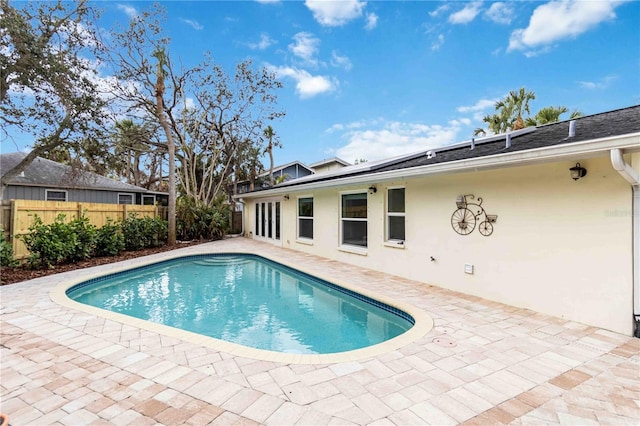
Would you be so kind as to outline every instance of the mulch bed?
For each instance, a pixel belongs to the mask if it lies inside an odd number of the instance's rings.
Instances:
[[[23,266],[12,268],[2,267],[0,271],[0,285],[11,284],[28,280],[49,275],[111,263],[168,251],[208,242],[207,240],[195,240],[197,241],[181,242],[171,246],[167,245],[153,248],[149,248],[136,251],[126,251],[117,256],[98,257],[70,264],[55,265],[52,269],[35,270],[29,269]]]

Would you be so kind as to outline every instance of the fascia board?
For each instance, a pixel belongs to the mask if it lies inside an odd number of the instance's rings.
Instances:
[[[600,155],[616,148],[629,151],[640,151],[640,132],[635,133],[561,145],[557,145],[495,155],[487,157],[481,157],[402,169],[335,179],[331,180],[291,186],[253,193],[243,194],[233,197],[247,199],[281,195],[293,192],[350,185],[365,184],[439,174],[455,173],[482,170],[486,170],[556,161],[560,161],[578,156],[585,157],[592,157]]]

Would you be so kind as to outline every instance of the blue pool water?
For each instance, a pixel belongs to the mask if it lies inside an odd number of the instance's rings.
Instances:
[[[78,302],[115,312],[255,348],[288,353],[323,354],[353,350],[376,344],[398,336],[413,327],[413,318],[402,311],[340,287],[255,255],[204,255],[185,257],[93,279],[68,289],[67,296]]]

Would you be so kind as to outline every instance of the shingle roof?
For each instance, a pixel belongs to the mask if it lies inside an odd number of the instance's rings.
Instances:
[[[640,105],[629,107],[536,127],[527,128],[510,133],[511,147],[506,146],[507,135],[503,134],[476,140],[474,149],[470,149],[471,141],[469,141],[434,149],[436,156],[427,156],[427,150],[416,153],[376,162],[346,167],[325,174],[313,175],[286,182],[276,187],[285,187],[368,174],[374,174],[382,172],[456,161],[548,147],[565,145],[603,138],[640,132]],[[569,137],[569,131],[570,121],[575,121],[575,133],[574,137]]]
[[[9,185],[32,186],[42,186],[62,188],[92,189],[96,190],[119,191],[152,192],[140,187],[121,182],[90,172],[82,171],[78,172],[69,166],[46,159],[38,157],[27,167],[24,173],[11,179]],[[15,151],[15,153],[0,154],[0,173],[4,174],[15,167],[27,154]]]

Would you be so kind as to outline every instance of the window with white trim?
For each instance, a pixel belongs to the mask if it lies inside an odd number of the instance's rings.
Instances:
[[[358,193],[342,194],[341,197],[341,245],[349,245],[367,248],[367,192]]]
[[[386,229],[386,240],[394,242],[404,242],[405,238],[405,188],[387,188]]]
[[[63,190],[56,190],[46,189],[45,192],[45,200],[48,201],[67,201],[67,191]]]
[[[314,223],[313,215],[314,217],[313,208],[313,197],[302,197],[298,199],[298,233],[297,237],[300,239],[313,239],[313,221]]]
[[[134,194],[126,193],[119,193],[118,196],[118,204],[134,204]]]

